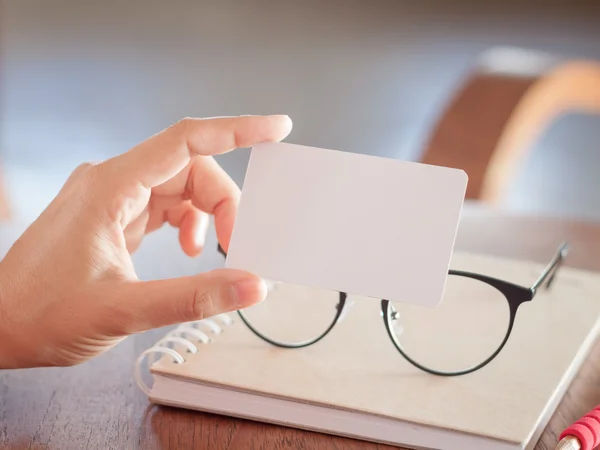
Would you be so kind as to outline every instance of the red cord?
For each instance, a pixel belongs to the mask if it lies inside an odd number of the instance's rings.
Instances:
[[[580,442],[581,446],[581,450],[592,450],[600,444],[600,406],[598,406],[592,410],[569,427],[562,432],[560,436],[560,441],[567,436],[575,436]]]

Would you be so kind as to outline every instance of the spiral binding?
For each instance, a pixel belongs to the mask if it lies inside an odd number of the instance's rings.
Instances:
[[[220,314],[210,319],[206,319],[185,323],[178,326],[162,338],[155,344],[140,354],[136,361],[134,374],[136,382],[139,387],[146,395],[150,395],[151,390],[144,382],[142,378],[142,364],[145,358],[150,358],[149,364],[151,365],[156,362],[155,356],[160,355],[167,355],[172,357],[174,363],[181,364],[185,362],[184,356],[169,345],[178,344],[186,348],[187,353],[194,354],[198,352],[199,348],[195,342],[202,344],[207,344],[211,342],[211,337],[200,328],[207,328],[208,332],[214,335],[219,334],[225,329],[216,322],[219,321],[225,326],[229,326],[233,324],[233,320],[228,314]]]

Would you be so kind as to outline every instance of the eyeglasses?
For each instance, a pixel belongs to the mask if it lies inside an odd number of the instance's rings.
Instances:
[[[532,285],[527,287],[489,276],[460,270],[449,270],[443,300],[437,308],[422,307],[407,303],[394,302],[384,299],[380,301],[381,313],[387,333],[395,349],[410,363],[420,369],[433,375],[448,376],[464,375],[480,369],[490,363],[501,351],[510,337],[518,310],[523,303],[533,300],[541,288],[550,288],[559,268],[566,257],[569,249],[568,243],[562,243],[550,262]],[[266,300],[260,304],[237,312],[244,323],[255,335],[274,346],[292,349],[310,346],[320,341],[342,320],[352,303],[345,292],[319,290],[276,283],[271,285]],[[226,254],[219,244],[218,252],[226,258]]]

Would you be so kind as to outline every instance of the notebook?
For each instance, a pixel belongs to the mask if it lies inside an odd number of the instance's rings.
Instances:
[[[236,313],[176,327],[162,340],[140,355],[135,366],[138,383],[153,403],[201,411],[392,445],[403,448],[501,450],[532,449],[598,335],[600,307],[600,275],[563,266],[560,270],[551,290],[540,290],[534,300],[521,306],[509,341],[496,359],[478,371],[463,376],[441,377],[420,370],[407,362],[393,346],[384,327],[378,299],[353,297],[354,305],[328,335],[316,344],[303,348],[290,349],[273,346],[253,334]],[[546,265],[456,251],[450,264],[454,269],[470,270],[527,285],[535,281]],[[451,324],[468,317],[475,325],[484,311],[468,307],[461,311],[455,310],[443,319]],[[421,349],[436,356],[436,349],[424,338]],[[311,323],[310,310],[304,315],[294,317],[299,323]],[[473,343],[483,345],[488,337],[484,330]],[[577,327],[565,327],[566,318],[577,321]],[[143,377],[154,378],[150,388]]]

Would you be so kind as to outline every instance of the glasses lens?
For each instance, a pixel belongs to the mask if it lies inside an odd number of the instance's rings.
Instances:
[[[260,303],[244,310],[241,313],[251,327],[268,339],[284,345],[301,345],[319,338],[327,331],[337,315],[340,296],[338,292],[280,283],[269,283],[269,292],[266,299]]]
[[[388,317],[391,333],[397,344],[409,358],[430,370],[446,373],[452,373],[470,369],[488,359],[502,343],[509,328],[510,320],[510,310],[508,302],[503,293],[487,283],[471,278],[449,274],[442,303],[435,308],[421,307],[398,302],[391,302],[388,309]]]

